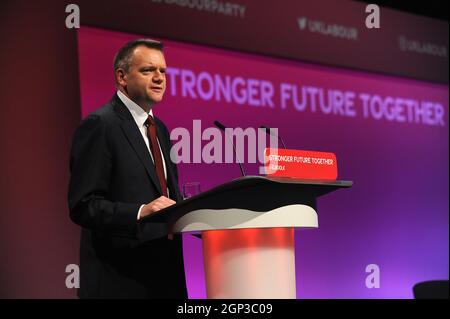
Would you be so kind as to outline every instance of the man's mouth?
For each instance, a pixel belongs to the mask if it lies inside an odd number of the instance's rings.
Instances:
[[[163,89],[162,87],[151,87],[151,90],[155,92],[160,93],[164,90]]]

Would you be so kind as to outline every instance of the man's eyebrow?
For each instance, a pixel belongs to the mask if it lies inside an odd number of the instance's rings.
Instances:
[[[148,68],[154,68],[167,69],[167,67],[165,66],[159,66],[159,67],[153,64],[148,64],[150,65],[145,65],[141,67],[141,69]]]

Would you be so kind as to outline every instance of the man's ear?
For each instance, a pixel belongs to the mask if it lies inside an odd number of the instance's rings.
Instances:
[[[118,68],[115,72],[116,81],[120,86],[125,87],[126,87],[127,83],[126,79],[127,75],[123,68]]]

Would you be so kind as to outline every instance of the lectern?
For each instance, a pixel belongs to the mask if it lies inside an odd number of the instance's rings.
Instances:
[[[318,228],[318,220],[316,205],[317,198],[338,189],[351,187],[352,181],[322,180],[304,180],[289,178],[279,178],[256,176],[246,176],[234,180],[192,197],[142,219],[141,224],[165,221],[169,233],[186,233],[201,234],[205,272],[207,298],[243,298],[247,299],[260,298],[296,298],[294,228]]]

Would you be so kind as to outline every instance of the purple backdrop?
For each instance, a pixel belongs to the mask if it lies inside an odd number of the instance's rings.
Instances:
[[[324,196],[318,203],[319,229],[296,231],[297,297],[302,298],[412,298],[412,286],[421,280],[448,279],[448,86],[306,64],[179,43],[164,40],[166,60],[170,69],[165,100],[154,108],[154,113],[165,122],[169,129],[183,127],[191,131],[194,119],[201,119],[202,128],[212,127],[212,122],[217,119],[227,125],[245,128],[263,125],[277,128],[289,148],[334,152],[338,158],[339,179],[354,180],[354,187]],[[83,117],[109,100],[115,92],[112,67],[113,54],[127,41],[139,36],[84,27],[78,31],[80,82]],[[190,164],[180,163],[180,185],[192,181],[199,181],[203,191],[240,176],[237,164]],[[205,298],[201,242],[190,236],[184,236],[185,265],[190,298]],[[230,92],[230,102],[222,95],[216,99],[216,91],[210,91],[209,82],[217,77],[224,83],[229,80],[237,85]],[[377,264],[380,270],[380,288],[366,288],[366,266],[370,264]],[[294,87],[300,92],[301,88],[308,90],[310,98],[301,106],[302,98],[298,96],[297,107],[290,98]],[[247,174],[257,175],[258,164],[246,163]],[[387,102],[389,113],[385,116],[380,113],[379,99]],[[371,108],[364,104],[361,94],[373,96]],[[200,86],[188,87],[191,75],[196,77]],[[328,94],[334,97],[334,111],[329,112]],[[249,87],[245,101],[238,103],[244,97],[244,83]],[[261,88],[266,92],[264,102],[259,93]],[[272,105],[260,106],[261,101]],[[393,101],[399,102],[397,107],[393,107]]]

